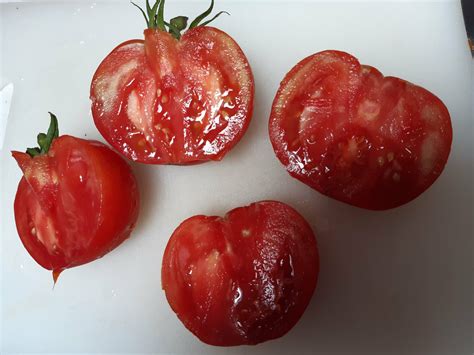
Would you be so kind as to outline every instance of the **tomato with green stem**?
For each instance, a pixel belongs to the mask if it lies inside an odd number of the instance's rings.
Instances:
[[[115,152],[100,142],[81,139],[66,135],[59,136],[58,123],[56,117],[51,113],[51,123],[47,133],[38,134],[39,147],[28,148],[26,153],[13,150],[12,154],[23,172],[23,176],[19,184],[14,204],[16,226],[23,245],[36,262],[48,270],[52,270],[55,282],[62,270],[90,262],[101,257],[115,248],[128,238],[136,223],[139,211],[139,194],[135,177],[127,162]]]
[[[249,124],[253,109],[254,85],[253,76],[247,59],[238,45],[227,33],[207,25],[224,12],[220,12],[211,19],[204,21],[212,12],[214,0],[207,10],[188,25],[188,18],[184,16],[175,17],[168,22],[164,20],[164,0],[158,0],[152,8],[147,0],[146,13],[140,8],[148,27],[144,32],[144,40],[130,40],[119,45],[102,61],[94,75],[91,86],[92,113],[96,126],[107,141],[118,151],[128,158],[139,162],[151,164],[187,164],[220,159],[241,139]]]

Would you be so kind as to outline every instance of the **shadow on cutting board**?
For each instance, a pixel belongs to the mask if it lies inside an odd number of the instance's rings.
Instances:
[[[158,206],[157,197],[159,193],[160,180],[156,171],[158,169],[153,169],[154,166],[138,163],[130,163],[131,167],[136,177],[140,194],[140,211],[136,227],[132,234],[130,239],[140,236],[153,217],[157,215],[156,206]]]

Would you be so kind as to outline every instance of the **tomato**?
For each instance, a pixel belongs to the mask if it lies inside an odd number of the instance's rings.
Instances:
[[[286,204],[274,201],[263,201],[229,211],[224,218],[198,215],[185,220],[174,232],[167,245],[162,262],[162,286],[170,305],[184,325],[202,341],[212,345],[227,346],[258,343],[280,337],[289,331],[297,322],[308,305],[316,286],[319,269],[319,260],[315,237],[309,225],[300,214]]]
[[[157,22],[160,18],[158,6],[164,6],[164,1],[158,1],[148,13],[150,19],[145,15],[149,28],[144,31],[144,40],[132,40],[120,44],[102,61],[93,77],[91,87],[92,112],[95,124],[102,135],[114,148],[128,158],[139,162],[151,164],[188,164],[211,160],[220,160],[241,138],[249,125],[253,108],[254,86],[253,76],[247,59],[238,44],[226,33],[215,28],[204,26],[208,21],[202,24],[194,22],[182,37],[180,31],[187,27],[187,18],[180,16],[171,20],[171,25],[163,21],[161,29]],[[165,25],[169,27],[171,33],[166,32]]]
[[[87,263],[105,255],[124,241],[130,234],[137,220],[139,209],[139,195],[135,178],[128,164],[116,153],[101,143],[65,135],[58,137],[57,132],[55,137],[48,137],[47,147],[39,135],[38,140],[41,148],[28,148],[29,154],[17,151],[11,152],[23,172],[23,176],[19,184],[14,204],[15,220],[20,239],[27,250],[37,263],[48,270],[52,270],[55,281],[62,270]],[[54,130],[53,123],[48,134]]]
[[[296,65],[284,78],[274,100],[269,122],[269,133],[276,155],[291,175],[325,195],[358,207],[375,210],[384,210],[402,205],[414,199],[431,186],[443,170],[449,155],[452,139],[452,130],[449,112],[440,99],[425,89],[395,77],[385,77],[375,68],[360,64],[357,59],[347,53],[336,51],[324,51],[308,57]]]

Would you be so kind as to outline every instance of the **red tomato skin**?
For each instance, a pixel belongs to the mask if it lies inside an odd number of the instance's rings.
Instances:
[[[316,240],[311,228],[299,213],[287,205],[276,201],[261,201],[245,207],[237,208],[227,213],[225,217],[195,216],[186,220],[175,230],[168,243],[164,254],[162,268],[162,286],[171,307],[186,327],[204,343],[219,346],[253,345],[283,336],[297,323],[308,305],[316,286],[319,270],[319,259]]]
[[[208,26],[200,26],[187,31],[179,41],[166,32],[147,28],[144,32],[145,39],[127,41],[116,47],[101,63],[93,76],[90,93],[94,121],[101,134],[116,150],[129,159],[148,164],[164,164],[187,165],[213,160],[219,161],[238,143],[247,130],[253,111],[254,83],[252,71],[243,51],[231,37],[221,30]],[[110,85],[104,82],[126,67],[129,62],[134,63],[118,84],[118,93],[109,98]]]
[[[383,75],[375,68],[360,64],[356,58],[345,52],[330,50],[311,55],[301,61],[286,74],[274,99],[269,121],[269,134],[275,153],[290,175],[327,196],[354,206],[371,210],[385,210],[398,207],[415,199],[432,185],[443,171],[449,157],[452,141],[452,126],[448,110],[442,101],[429,91],[402,79]],[[327,79],[323,75],[317,80],[306,79],[305,85],[295,85],[295,81],[312,65],[310,76],[319,71],[323,72],[325,64],[315,65],[318,60],[323,61],[324,55],[334,61],[333,73],[335,86],[326,90],[340,90],[340,97],[334,94],[328,99],[337,99],[349,113],[326,112],[327,120],[314,120],[299,138],[295,136],[296,118],[292,120],[288,114],[283,112],[287,107],[301,103],[298,97],[306,89]],[[377,121],[363,120],[357,116],[365,100],[373,99],[381,106]],[[424,151],[431,135],[435,136],[435,154],[428,172],[423,174]],[[341,167],[337,162],[344,161],[351,138],[357,142],[357,160]],[[436,109],[436,123],[423,119],[423,105]],[[402,121],[392,123],[395,110],[403,99]],[[305,142],[291,147],[288,137]],[[309,148],[309,138],[316,136],[321,139]],[[345,68],[338,78],[337,64]],[[288,87],[295,86],[293,93],[288,94]],[[392,128],[396,132],[393,137],[388,133]],[[334,122],[338,122],[340,127],[334,128]]]
[[[25,153],[13,151],[12,155],[18,162],[24,173],[17,190],[14,204],[15,220],[20,239],[28,252],[38,264],[57,275],[65,269],[85,264],[103,256],[115,248],[128,238],[136,223],[139,212],[139,194],[136,180],[129,165],[117,154],[100,142],[85,140],[65,135],[54,140],[48,154],[32,158]]]

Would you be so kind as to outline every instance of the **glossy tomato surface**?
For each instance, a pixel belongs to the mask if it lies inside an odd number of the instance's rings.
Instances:
[[[24,175],[19,184],[14,205],[15,217],[17,229],[22,242],[29,253],[42,267],[53,271],[55,278],[62,270],[90,262],[101,257],[122,243],[130,234],[137,220],[139,209],[139,194],[135,178],[129,166],[118,154],[99,142],[84,140],[69,136],[62,136],[54,140],[47,154],[31,157],[27,153],[17,152],[12,153],[22,170]]]
[[[216,28],[201,26],[188,30],[179,41],[166,32],[154,29],[145,29],[145,40],[132,40],[118,46],[101,63],[93,78],[91,88],[92,112],[96,126],[107,141],[116,149],[130,159],[140,162],[154,164],[187,164],[210,160],[219,160],[241,139],[249,124],[253,108],[254,84],[250,66],[242,50],[230,36]]]
[[[280,337],[289,331],[297,322],[308,305],[316,285],[319,268],[319,261],[316,240],[310,227],[300,214],[286,204],[273,201],[263,201],[232,210],[225,217],[195,216],[184,221],[174,232],[165,250],[162,267],[162,286],[172,308],[186,327],[205,343],[223,346],[254,344]]]
[[[291,175],[327,196],[359,207],[376,210],[390,209],[411,201],[428,188],[440,175],[448,159],[452,140],[452,130],[450,116],[446,107],[440,99],[425,89],[395,77],[385,77],[375,68],[360,64],[356,58],[344,52],[324,51],[313,55],[301,61],[284,78],[274,100],[269,123],[269,131],[272,144],[277,156]]]

